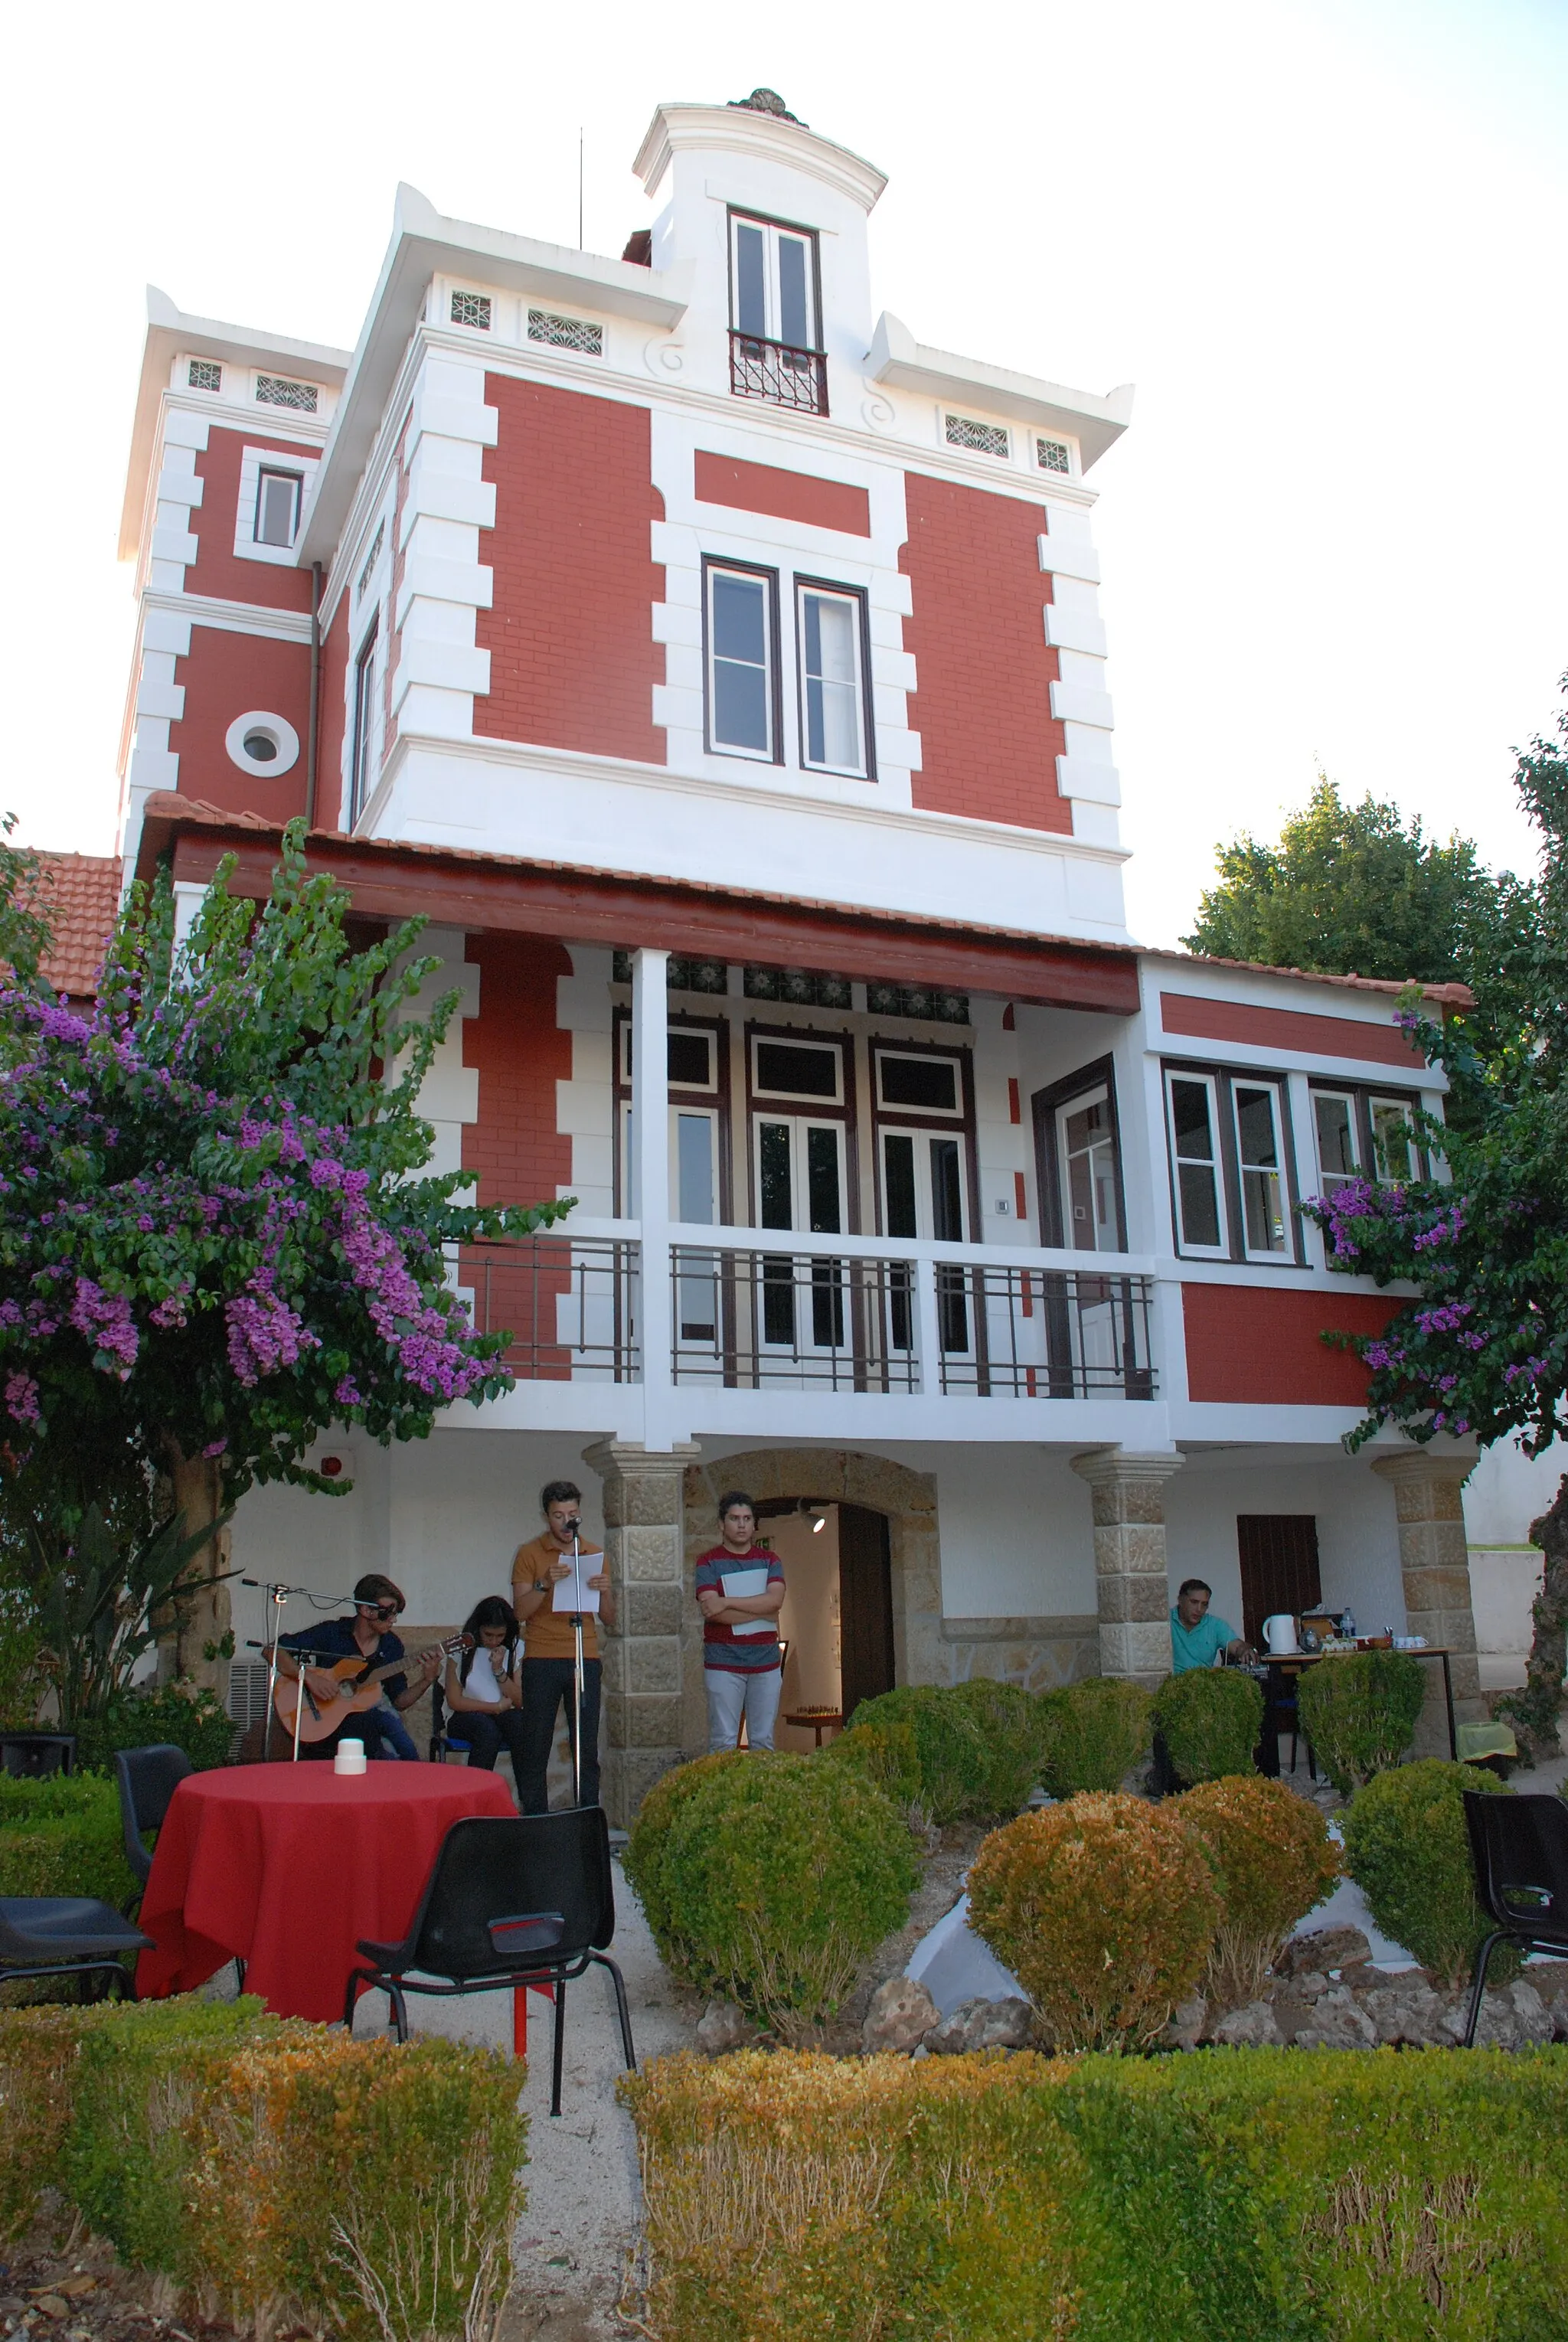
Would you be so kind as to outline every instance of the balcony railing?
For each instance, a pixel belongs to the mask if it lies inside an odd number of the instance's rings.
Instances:
[[[672,1246],[672,1373],[674,1382],[746,1389],[779,1386],[807,1390],[914,1393],[921,1388],[918,1355],[910,1338],[913,1264],[880,1257],[851,1259],[684,1245]]]
[[[828,412],[825,360],[824,354],[732,330],[730,337],[732,391],[736,395],[764,399],[782,406],[825,415]]]
[[[463,1246],[458,1273],[459,1289],[470,1295],[473,1320],[480,1333],[505,1331],[511,1336],[502,1358],[512,1372],[523,1380],[634,1382],[641,1376],[635,1326],[640,1247],[634,1237],[548,1234]]]

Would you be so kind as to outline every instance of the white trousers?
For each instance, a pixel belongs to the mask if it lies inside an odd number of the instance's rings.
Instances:
[[[774,1727],[782,1690],[782,1669],[775,1666],[768,1670],[748,1673],[715,1668],[704,1669],[708,1710],[710,1753],[735,1748],[744,1715],[749,1748],[753,1750],[773,1750]]]

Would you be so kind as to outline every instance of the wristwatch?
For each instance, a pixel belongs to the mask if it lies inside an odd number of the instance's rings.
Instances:
[[[551,1590],[551,1581],[535,1579],[533,1583],[533,1590],[536,1593],[543,1594]]]

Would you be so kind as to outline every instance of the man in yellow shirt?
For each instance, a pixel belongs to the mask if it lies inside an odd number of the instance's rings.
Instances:
[[[524,1632],[524,1654],[519,1669],[522,1700],[521,1767],[517,1784],[521,1809],[524,1814],[547,1812],[547,1769],[559,1707],[564,1702],[569,1733],[574,1719],[574,1634],[572,1614],[554,1609],[554,1586],[571,1576],[571,1555],[580,1519],[581,1493],[574,1484],[561,1479],[547,1484],[540,1495],[546,1525],[544,1533],[518,1548],[513,1563],[513,1606]],[[612,1630],[616,1614],[610,1574],[602,1566],[584,1579],[599,1596],[598,1620],[589,1612],[583,1615],[584,1682],[582,1700],[581,1801],[584,1807],[599,1804],[599,1732],[601,1664],[598,1621]],[[578,1538],[579,1554],[603,1563],[602,1550],[587,1539]]]

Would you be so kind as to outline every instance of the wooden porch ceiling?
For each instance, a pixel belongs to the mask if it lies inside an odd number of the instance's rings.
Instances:
[[[682,956],[827,971],[854,978],[986,993],[1035,1005],[1130,1015],[1139,1006],[1137,963],[1133,948],[945,923],[936,919],[570,865],[313,830],[306,842],[309,866],[330,874],[347,890],[357,916],[394,920],[422,914],[435,924],[473,932],[514,932],[613,947],[658,946]],[[167,860],[177,881],[205,884],[227,853],[236,857],[230,889],[259,900],[269,893],[282,826],[159,792],[146,800],[136,871],[145,879]]]

